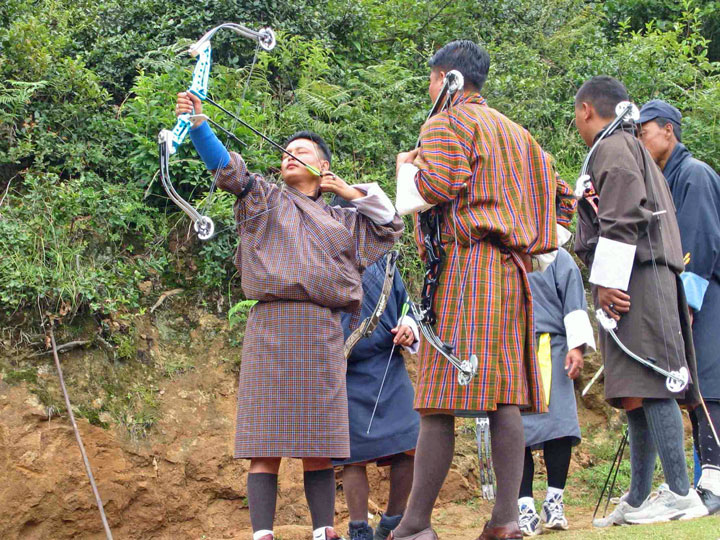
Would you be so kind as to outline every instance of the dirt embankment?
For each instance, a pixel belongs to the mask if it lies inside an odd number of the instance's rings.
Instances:
[[[230,369],[240,350],[228,345],[228,329],[224,321],[212,315],[195,313],[184,333],[176,327],[174,332],[167,331],[163,317],[138,319],[137,354],[157,369],[179,364],[185,367],[151,387],[156,405],[156,420],[143,439],[131,438],[125,426],[112,422],[108,430],[77,420],[115,538],[138,539],[168,538],[199,539],[249,538],[250,528],[245,481],[247,462],[232,459],[236,376]],[[64,415],[48,417],[48,411],[25,384],[8,385],[0,379],[0,468],[3,478],[0,488],[0,537],[31,539],[104,538],[100,520],[69,422]],[[459,506],[477,500],[477,460],[472,427],[467,422],[458,424],[457,456],[439,501],[450,517]],[[285,540],[308,538],[310,518],[304,500],[301,469],[298,461],[285,461],[281,471],[276,532]],[[61,356],[70,385],[71,401],[93,398],[103,400],[103,396],[81,396],[94,363],[108,360],[92,351],[76,351]],[[371,467],[371,510],[379,511],[387,498],[387,473]],[[347,520],[343,497],[339,495],[337,505],[338,523]],[[473,512],[471,527],[482,526],[474,523],[487,514]],[[601,415],[592,415],[592,423],[603,422]],[[44,366],[48,377],[54,376],[49,363]]]

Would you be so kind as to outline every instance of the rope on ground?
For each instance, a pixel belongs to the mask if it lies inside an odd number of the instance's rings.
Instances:
[[[83,459],[87,475],[91,485],[97,504],[107,539],[112,540],[112,534],[108,524],[101,498],[95,482],[88,458],[77,426],[65,384],[63,374],[61,367],[51,321],[49,329],[52,351],[67,409],[77,442],[79,448]]]

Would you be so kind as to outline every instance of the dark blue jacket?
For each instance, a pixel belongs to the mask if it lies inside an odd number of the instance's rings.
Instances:
[[[681,275],[688,303],[695,310],[693,330],[701,392],[706,399],[720,399],[720,313],[720,176],[707,164],[694,158],[683,144],[677,143],[663,171],[668,182],[676,208],[677,216],[686,263],[685,272]]]

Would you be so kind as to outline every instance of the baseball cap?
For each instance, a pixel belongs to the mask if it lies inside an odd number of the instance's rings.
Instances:
[[[643,124],[659,117],[665,118],[679,126],[681,126],[682,116],[679,110],[675,107],[664,101],[658,99],[654,99],[644,104],[640,111],[640,117],[637,123]]]

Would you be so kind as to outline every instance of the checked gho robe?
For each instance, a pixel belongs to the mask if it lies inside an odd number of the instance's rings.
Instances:
[[[355,185],[367,195],[353,201],[354,208],[329,207],[322,198],[312,199],[290,186],[278,186],[250,173],[239,155],[230,152],[230,163],[218,173],[217,186],[238,196],[234,207],[239,243],[234,261],[241,275],[241,285],[246,298],[259,301],[250,311],[244,336],[238,394],[235,458],[270,457],[315,457],[346,458],[350,456],[343,333],[341,313],[359,310],[362,300],[361,271],[381,257],[401,235],[403,226],[390,201],[376,184]],[[250,181],[249,191],[240,198]]]
[[[697,371],[687,303],[679,276],[684,268],[680,235],[671,193],[661,172],[639,140],[631,133],[619,129],[600,142],[590,160],[588,172],[598,196],[597,213],[585,199],[579,202],[575,244],[575,252],[589,269],[595,306],[598,307],[597,286],[619,289],[630,295],[631,310],[622,316],[615,331],[622,343],[631,351],[643,358],[654,358],[658,367],[668,370],[688,369],[692,382],[685,391],[673,393],[666,388],[665,377],[644,366],[627,355],[604,329],[599,328],[599,343],[604,363],[605,397],[610,405],[621,409],[623,397],[654,398],[675,398],[684,403],[698,403]]]
[[[465,387],[458,385],[456,370],[425,340],[421,341],[415,407],[419,409],[440,409],[468,413],[495,410],[498,404],[516,404],[529,410],[542,412],[546,410],[535,356],[532,299],[523,257],[552,251],[558,247],[556,227],[556,177],[551,159],[526,130],[487,105],[479,94],[467,92],[456,98],[450,112],[442,112],[430,118],[422,128],[420,152],[414,165],[402,165],[398,177],[398,208],[402,199],[418,201],[425,206],[439,205],[443,212],[442,235],[446,258],[433,304],[437,316],[436,333],[444,341],[455,346],[458,357],[464,359],[475,353],[479,362],[478,375]],[[416,238],[422,254],[422,232],[416,226]]]

